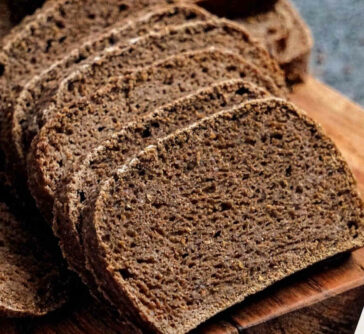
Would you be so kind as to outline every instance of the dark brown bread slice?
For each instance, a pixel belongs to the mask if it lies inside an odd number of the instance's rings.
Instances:
[[[257,66],[264,73],[272,77],[279,88],[285,89],[284,76],[278,65],[260,45],[249,37],[245,30],[237,25],[226,20],[212,20],[208,21],[189,23],[184,25],[170,28],[135,40],[129,48],[124,48],[124,45],[113,48],[107,51],[103,56],[88,64],[83,65],[81,69],[75,72],[61,83],[57,83],[58,89],[47,96],[42,95],[40,100],[34,102],[34,93],[25,91],[26,96],[32,98],[33,102],[28,99],[23,99],[14,115],[12,130],[12,141],[16,148],[17,156],[15,157],[17,161],[24,160],[31,141],[38,130],[52,115],[56,111],[64,105],[65,101],[69,102],[76,97],[84,96],[102,86],[110,76],[115,76],[126,69],[136,66],[147,65],[159,59],[188,50],[195,50],[211,46],[226,47],[236,52]],[[23,105],[29,105],[34,107],[23,111]]]
[[[257,67],[247,62],[239,56],[231,52],[214,48],[190,52],[175,56],[139,70],[131,74],[114,80],[94,94],[85,98],[66,107],[58,114],[51,118],[34,139],[32,143],[28,161],[28,182],[31,192],[43,214],[50,220],[55,191],[59,180],[67,175],[67,171],[83,154],[120,129],[128,122],[135,120],[158,107],[194,92],[198,89],[209,86],[215,82],[231,79],[244,78],[264,88],[276,95],[281,93],[270,78],[264,76]],[[56,130],[61,128],[70,130],[58,135]]]
[[[126,308],[142,323],[156,333],[185,333],[207,319],[281,279],[318,262],[341,253],[364,245],[364,210],[352,174],[333,143],[316,124],[284,100],[268,99],[249,102],[240,107],[211,116],[148,147],[116,172],[102,187],[89,222],[84,224],[83,235],[87,259],[104,293],[122,310]]]
[[[144,147],[169,134],[219,110],[227,109],[251,99],[263,98],[269,96],[268,92],[254,85],[243,80],[230,80],[199,91],[195,94],[180,99],[157,110],[135,122],[127,124],[120,132],[113,135],[81,159],[80,164],[60,185],[55,198],[53,228],[60,241],[61,248],[70,268],[80,274],[86,284],[91,287],[95,287],[92,276],[85,270],[85,261],[83,253],[82,241],[78,232],[81,228],[83,213],[86,207],[94,205],[93,198],[98,192],[98,187],[102,180],[108,177],[116,168],[124,163],[127,158],[135,154]],[[58,129],[58,134],[62,133],[61,129]]]
[[[71,282],[56,245],[56,241],[50,231],[43,231],[42,227],[36,228],[37,223],[26,218],[14,215],[8,205],[4,203],[2,198],[0,205],[0,316],[22,317],[27,316],[41,316],[59,308],[68,300],[70,292]],[[3,186],[0,195],[9,201],[9,196],[4,194]]]
[[[1,127],[2,134],[0,139],[5,153],[11,158],[12,153],[8,149],[8,133],[15,100],[24,85],[35,75],[40,73],[73,49],[89,36],[102,32],[109,27],[143,10],[156,6],[170,3],[173,0],[112,0],[108,1],[100,0],[58,0],[48,2],[44,8],[38,11],[21,25],[21,29],[16,29],[4,39],[4,43],[0,51],[0,91]]]
[[[14,147],[8,149],[14,152],[9,156],[14,160],[13,167],[24,171],[25,166],[25,156],[24,149],[28,148],[33,136],[38,130],[38,118],[43,119],[36,114],[40,113],[47,104],[47,103],[56,92],[61,82],[65,79],[78,68],[94,60],[94,55],[112,46],[117,45],[116,50],[121,50],[127,45],[130,39],[155,31],[161,30],[162,28],[172,24],[179,24],[196,21],[210,20],[212,16],[202,9],[196,6],[191,6],[181,4],[159,8],[153,11],[125,24],[123,23],[112,28],[103,34],[99,35],[89,40],[59,61],[54,64],[40,75],[35,77],[27,83],[17,99],[14,108],[11,121],[11,132],[9,144]],[[23,138],[23,129],[27,129],[31,134]],[[110,50],[107,54],[111,57]],[[103,57],[101,53],[98,57]]]
[[[241,2],[230,2],[230,7],[221,1],[198,0],[191,2],[198,4],[219,16],[227,17],[237,21],[245,27],[251,34],[262,42],[276,59],[285,72],[288,83],[295,83],[304,80],[309,68],[309,58],[313,44],[311,32],[290,0],[266,1],[262,4],[256,4],[248,1],[248,5]]]

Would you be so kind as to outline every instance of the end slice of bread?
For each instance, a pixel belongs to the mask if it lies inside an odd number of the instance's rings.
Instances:
[[[221,1],[199,0],[191,0],[191,2],[200,5],[218,16],[227,17],[236,21],[247,29],[251,34],[264,44],[274,58],[275,57],[282,68],[285,72],[287,81],[291,84],[298,82],[303,81],[309,69],[309,60],[313,44],[313,39],[310,30],[290,0],[264,1],[257,2],[247,1]]]

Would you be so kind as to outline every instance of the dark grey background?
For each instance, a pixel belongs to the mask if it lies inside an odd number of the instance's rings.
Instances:
[[[364,106],[364,0],[292,0],[310,27],[312,31],[315,41],[315,45],[311,62],[311,70],[314,75],[323,81],[339,90],[353,100]]]

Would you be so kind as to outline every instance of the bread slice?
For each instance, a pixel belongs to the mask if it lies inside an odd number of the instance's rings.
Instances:
[[[115,76],[132,67],[150,64],[155,61],[180,52],[205,48],[210,46],[225,47],[236,52],[257,66],[263,73],[268,75],[272,78],[279,88],[284,89],[285,85],[284,76],[278,65],[260,45],[249,37],[245,30],[237,25],[225,20],[211,20],[203,22],[194,22],[179,26],[167,28],[159,33],[153,33],[139,39],[134,40],[129,48],[124,48],[124,44],[106,51],[104,56],[98,57],[75,72],[61,83],[57,82],[55,86],[59,87],[56,91],[52,84],[52,93],[45,96],[40,92],[38,101],[34,101],[35,94],[27,89],[25,93],[26,98],[19,103],[19,108],[15,111],[12,128],[12,138],[17,153],[15,161],[25,160],[25,155],[34,136],[46,121],[51,118],[53,113],[61,108],[65,102],[69,102],[76,97],[84,96],[94,91],[99,87],[103,86],[110,76]],[[39,91],[37,82],[31,86]],[[26,109],[22,108],[28,105],[31,107]]]
[[[235,105],[254,99],[268,97],[269,92],[243,80],[238,79],[222,82],[201,90],[196,93],[180,99],[156,110],[137,121],[127,124],[120,132],[116,133],[82,158],[77,169],[66,178],[58,188],[53,211],[54,216],[53,223],[53,228],[60,241],[62,251],[70,267],[78,273],[89,287],[95,287],[92,276],[85,270],[85,262],[83,252],[82,241],[78,232],[81,228],[83,213],[86,207],[94,206],[93,199],[98,192],[98,187],[102,180],[108,177],[117,167],[125,162],[127,158],[133,155],[146,146],[155,142],[157,138],[163,137],[200,119],[218,110],[228,109]]]
[[[83,237],[87,259],[102,289],[120,310],[128,309],[140,323],[156,333],[186,333],[207,319],[281,279],[324,259],[364,245],[364,217],[363,204],[357,192],[352,174],[333,143],[316,124],[284,100],[270,99],[252,101],[233,109],[211,116],[148,147],[125,165],[103,184],[88,223],[83,225]]]
[[[27,316],[41,316],[59,308],[68,301],[71,287],[70,277],[62,260],[51,231],[44,231],[43,226],[38,226],[40,222],[34,221],[34,216],[26,217],[26,214],[20,216],[19,212],[24,213],[24,208],[18,209],[12,200],[10,204],[13,208],[9,207],[4,201],[9,201],[9,195],[5,188],[1,186],[0,215],[0,316],[22,317]]]
[[[290,0],[285,0],[254,2],[230,1],[228,6],[225,1],[196,0],[192,0],[191,3],[199,4],[202,7],[219,16],[231,18],[241,24],[255,37],[263,43],[270,52],[277,60],[285,72],[287,80],[290,84],[303,81],[308,71],[309,65],[309,58],[313,45],[313,40],[310,30]]]
[[[53,117],[33,140],[28,161],[28,183],[32,194],[36,201],[38,206],[47,219],[51,219],[54,195],[58,182],[62,177],[67,175],[67,171],[83,154],[101,141],[120,129],[128,122],[135,120],[162,105],[194,92],[198,89],[209,86],[215,82],[230,79],[244,78],[278,95],[280,91],[269,77],[265,77],[258,68],[247,62],[239,56],[228,51],[211,48],[174,56],[121,78],[116,78],[93,95],[71,104]]]

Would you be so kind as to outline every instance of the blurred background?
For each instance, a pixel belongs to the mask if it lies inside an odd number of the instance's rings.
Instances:
[[[315,41],[315,45],[311,61],[311,70],[315,76],[343,93],[351,99],[364,106],[364,0],[292,0],[310,27],[314,36]]]

